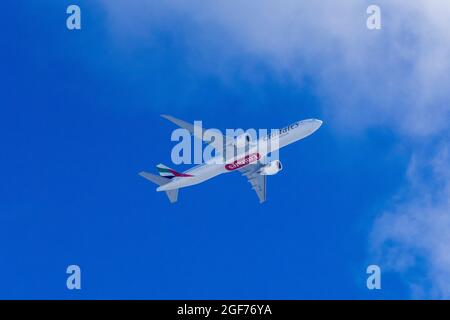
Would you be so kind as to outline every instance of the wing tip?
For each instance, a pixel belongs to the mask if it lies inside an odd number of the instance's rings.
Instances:
[[[137,174],[143,177],[145,177],[146,173],[147,174],[149,173],[145,171],[141,171]]]

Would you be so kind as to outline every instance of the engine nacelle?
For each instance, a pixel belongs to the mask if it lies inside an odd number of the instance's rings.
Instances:
[[[243,148],[251,142],[251,135],[248,133],[243,133],[236,138],[235,143],[236,147],[239,148]]]
[[[275,160],[273,161],[272,161],[266,165],[260,170],[260,174],[263,175],[274,175],[278,173],[278,172],[282,170],[282,165],[280,161],[279,160]]]

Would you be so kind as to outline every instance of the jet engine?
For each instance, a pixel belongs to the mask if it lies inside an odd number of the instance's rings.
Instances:
[[[261,169],[260,172],[261,175],[274,175],[278,173],[278,172],[282,170],[282,165],[280,161],[279,160],[275,160],[270,162]]]
[[[236,147],[239,148],[243,148],[251,142],[251,135],[248,133],[243,133],[236,138],[235,143]]]

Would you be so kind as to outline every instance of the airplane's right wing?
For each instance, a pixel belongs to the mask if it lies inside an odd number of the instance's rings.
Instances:
[[[248,181],[252,186],[252,189],[256,192],[261,204],[266,200],[266,193],[267,175],[261,175],[259,171],[264,165],[260,162],[255,164],[248,165],[238,170],[242,173],[242,175],[247,177]]]

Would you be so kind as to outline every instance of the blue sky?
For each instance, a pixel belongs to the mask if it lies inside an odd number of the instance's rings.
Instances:
[[[80,0],[83,29],[70,32],[65,26],[67,1],[48,1],[7,4],[8,14],[1,19],[3,33],[0,131],[2,138],[0,200],[0,298],[226,299],[339,299],[448,298],[445,282],[449,277],[446,245],[449,224],[448,110],[448,94],[441,88],[449,77],[429,63],[429,57],[445,71],[444,58],[450,51],[439,38],[441,28],[446,30],[432,5],[413,6],[395,16],[396,5],[385,4],[384,27],[377,35],[365,29],[365,5],[349,1],[338,7],[324,0],[319,19],[291,19],[296,3],[286,0],[286,12],[264,0],[260,6],[218,1],[216,8],[194,0],[189,7],[175,0],[169,4]],[[172,124],[158,116],[163,112],[189,121],[202,120],[205,127],[226,128],[278,128],[297,120],[314,117],[325,121],[320,130],[310,137],[281,151],[284,171],[268,180],[268,201],[261,206],[247,182],[237,174],[224,175],[194,187],[180,190],[179,202],[171,206],[164,194],[154,192],[155,186],[136,175],[140,170],[153,171],[160,161],[170,166]],[[82,267],[82,291],[67,291],[65,268],[72,263]],[[370,264],[379,264],[382,270],[382,291],[369,291],[366,287],[366,268]],[[406,15],[422,18],[416,31],[404,27]],[[420,30],[431,25],[436,29],[433,43]],[[270,12],[267,29],[263,29],[258,17]],[[316,12],[320,5],[304,3],[303,11]],[[239,18],[249,12],[256,14],[246,19]],[[285,30],[299,29],[290,36]]]

